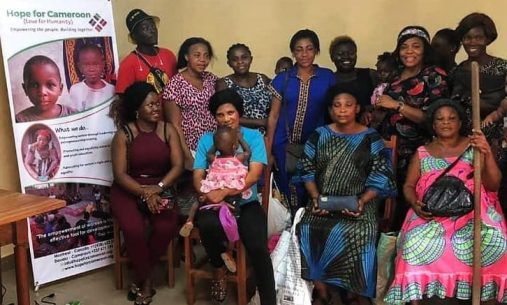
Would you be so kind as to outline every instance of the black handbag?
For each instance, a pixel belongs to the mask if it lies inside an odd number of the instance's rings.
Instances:
[[[423,197],[423,202],[425,205],[422,209],[427,212],[430,212],[432,215],[444,217],[461,216],[466,214],[473,210],[474,200],[472,192],[467,188],[462,180],[452,175],[446,175],[458,162],[468,149],[468,148],[451,164],[446,168],[426,191]]]
[[[332,212],[340,212],[346,209],[350,211],[355,213],[359,212],[358,196],[354,195],[350,196],[335,196],[319,195],[318,200],[318,205],[319,209],[323,209]]]
[[[286,70],[282,94],[282,111],[285,115],[285,126],[286,134],[288,141],[285,151],[285,168],[286,172],[289,177],[295,175],[297,171],[297,164],[299,160],[303,155],[304,149],[304,143],[298,143],[297,138],[294,134],[294,131],[290,128],[288,123],[289,119],[287,114],[288,114],[286,95],[287,88],[288,84],[289,72]]]
[[[295,174],[296,172],[297,167],[297,163],[302,156],[304,151],[304,144],[290,143],[288,143],[286,147],[286,154],[285,167],[287,174],[291,176]]]

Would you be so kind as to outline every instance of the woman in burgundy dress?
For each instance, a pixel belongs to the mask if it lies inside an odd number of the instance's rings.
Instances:
[[[178,213],[175,203],[163,198],[167,189],[173,186],[183,170],[183,156],[178,136],[173,126],[160,120],[161,110],[156,91],[152,85],[140,81],[127,88],[114,116],[119,128],[112,141],[112,160],[114,180],[111,190],[111,204],[112,212],[124,234],[128,255],[134,270],[135,280],[128,294],[128,298],[136,304],[149,304],[155,292],[152,287],[151,274],[154,265],[177,233]]]

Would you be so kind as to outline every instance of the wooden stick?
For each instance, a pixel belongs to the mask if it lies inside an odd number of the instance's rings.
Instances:
[[[481,210],[481,166],[480,153],[478,149],[474,149],[474,224],[473,247],[473,273],[472,296],[472,305],[480,305],[481,293]],[[479,72],[479,64],[474,61],[471,64],[471,87],[472,115],[473,129],[480,130],[480,105]]]

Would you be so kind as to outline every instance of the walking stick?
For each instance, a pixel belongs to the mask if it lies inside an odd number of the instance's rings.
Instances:
[[[481,210],[481,166],[480,153],[478,149],[474,149],[474,219],[473,253],[473,272],[472,295],[472,305],[480,305],[481,293]],[[471,91],[472,113],[473,129],[480,130],[480,113],[479,64],[474,61],[471,64]]]

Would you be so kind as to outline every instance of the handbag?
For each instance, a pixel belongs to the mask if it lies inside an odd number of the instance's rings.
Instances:
[[[294,131],[290,129],[288,122],[289,120],[287,113],[288,113],[288,109],[282,109],[282,111],[285,115],[285,126],[286,134],[288,141],[285,151],[285,170],[289,177],[295,175],[297,170],[297,164],[299,160],[302,156],[304,151],[304,144],[300,143],[297,143],[297,140],[295,140]],[[288,84],[289,72],[285,72],[285,76],[283,89],[282,94],[282,106],[287,108],[287,101],[285,96],[286,94]]]
[[[146,64],[149,68],[150,72],[153,76],[155,81],[154,86],[157,91],[157,93],[160,93],[164,88],[167,84],[169,79],[166,73],[162,70],[158,68],[151,65],[144,56],[143,56],[136,50],[135,50],[131,53],[133,53]]]
[[[463,153],[443,171],[426,191],[423,197],[423,202],[425,205],[422,209],[433,214],[435,216],[449,217],[456,216],[461,216],[473,210],[474,201],[472,192],[467,188],[462,180],[452,175],[446,175],[458,162],[469,148],[468,146]]]
[[[335,196],[319,195],[318,200],[318,204],[319,208],[332,212],[338,212],[347,209],[352,212],[359,212],[358,200],[358,196],[354,195],[350,196]]]
[[[286,153],[285,168],[288,175],[293,175],[296,173],[297,167],[297,163],[302,156],[304,151],[304,144],[292,143],[288,143],[286,147]]]

